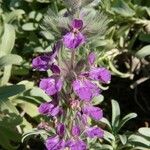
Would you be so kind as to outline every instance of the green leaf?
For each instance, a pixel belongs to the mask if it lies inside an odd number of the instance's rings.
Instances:
[[[10,23],[14,21],[15,20],[17,20],[23,17],[21,16],[26,13],[23,11],[25,10],[19,9],[15,10],[12,11],[12,12],[5,14],[4,19],[5,17],[4,21],[7,23]]]
[[[28,138],[30,137],[28,136],[38,135],[42,134],[46,134],[48,133],[44,130],[34,129],[31,131],[27,132],[23,134],[22,141],[23,142]]]
[[[104,139],[110,143],[113,143],[111,142],[116,140],[115,139],[114,135],[109,132],[105,131],[104,132]]]
[[[127,3],[123,0],[114,0],[114,3],[112,5],[112,11],[113,11],[118,14],[125,17],[130,17],[134,15],[135,14],[134,10],[129,7],[128,3]]]
[[[9,55],[2,56],[0,59],[0,68],[3,67],[7,66],[8,65],[13,65],[11,64],[19,65],[22,61],[22,57],[18,55],[12,54],[7,54]]]
[[[146,7],[145,9],[146,9],[148,15],[150,16],[150,7]]]
[[[0,57],[10,53],[12,50],[14,46],[15,40],[15,36],[16,38],[15,34],[15,30],[13,26],[9,24],[5,24],[4,27],[4,32],[2,37],[0,41]]]
[[[47,39],[50,40],[54,40],[55,38],[50,32],[44,31],[42,31],[40,32],[42,36],[43,36]]]
[[[29,14],[29,18],[31,19],[35,19],[36,21],[40,21],[41,20],[43,16],[42,13],[41,13],[37,11],[31,11]]]
[[[110,122],[108,121],[109,120],[103,117],[100,121],[101,122],[105,124],[110,128],[108,129],[112,129]]]
[[[123,120],[122,118],[117,129],[118,132],[122,127],[123,127],[125,123],[132,119],[137,117],[137,114],[135,113],[131,113],[129,114],[124,117],[123,116]]]
[[[34,84],[34,82],[33,81],[23,80],[17,84],[20,85],[24,85],[25,86],[25,90],[29,90],[29,89],[33,88]]]
[[[9,85],[11,86],[6,86],[0,87],[0,101],[6,100],[10,97],[20,93],[24,91],[25,89],[25,85]]]
[[[107,144],[102,144],[101,148],[99,149],[102,150],[114,150],[112,146]],[[95,150],[95,149],[94,148],[94,150]]]
[[[148,46],[145,46],[136,53],[136,56],[140,58],[143,58],[150,55],[150,45],[146,45]]]
[[[39,116],[38,107],[36,105],[26,101],[20,99],[16,99],[19,101],[19,105],[22,109],[22,111],[23,109],[25,113],[32,117],[32,118],[37,116],[38,114]]]
[[[22,26],[22,29],[26,31],[32,31],[37,29],[38,28],[38,24],[37,23],[29,22],[31,23],[27,23]]]
[[[22,127],[23,133],[26,132],[31,131],[33,129],[32,124],[27,121],[25,117],[23,117],[23,121],[22,124],[20,124],[21,129]]]
[[[143,127],[139,129],[138,132],[143,135],[147,137],[150,137],[150,128],[146,127]]]
[[[116,126],[117,128],[119,124],[120,114],[120,108],[118,102],[114,100],[111,101],[112,105],[112,126],[115,130]]]
[[[132,135],[128,138],[129,142],[133,143],[137,146],[144,146],[148,148],[150,147],[150,141],[143,137],[139,135]]]
[[[9,150],[16,150],[18,146],[19,145],[13,146],[12,144],[13,142],[17,143],[15,142],[20,142],[21,138],[21,135],[17,133],[17,131],[15,130],[17,130],[16,126],[17,126],[22,122],[22,118],[14,113],[11,113],[6,110],[4,111],[2,111],[0,115],[0,136],[1,134],[0,139],[0,144],[4,149]]]
[[[46,101],[51,101],[50,97],[41,89],[37,87],[35,87],[30,91],[30,95],[36,97],[40,97],[44,99]]]
[[[149,43],[150,39],[150,34],[146,34],[142,33],[139,35],[139,40],[141,40],[141,41]]]
[[[124,146],[127,142],[127,138],[126,135],[119,135],[120,140]]]
[[[4,22],[2,17],[0,17],[0,38],[1,38],[4,32]],[[1,40],[0,39],[0,41],[1,41]]]
[[[8,99],[4,101],[0,101],[0,111],[8,110],[9,112],[14,113],[19,115],[19,113],[15,106],[8,100]]]
[[[97,96],[92,99],[92,103],[93,105],[97,105],[101,103],[104,99],[104,96],[103,95],[99,95]]]
[[[21,140],[19,133],[18,135],[16,131],[5,126],[0,126],[0,136],[1,134],[0,139],[0,145],[3,145],[1,146],[7,150],[15,150],[19,147],[18,146],[14,146],[10,144],[12,143],[9,141],[16,141],[14,142],[19,141],[20,138]]]
[[[12,65],[9,65],[4,67],[3,75],[0,81],[0,85],[2,86],[7,84],[11,75],[11,73]]]

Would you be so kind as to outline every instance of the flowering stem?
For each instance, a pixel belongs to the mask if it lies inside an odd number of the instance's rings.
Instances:
[[[75,50],[73,50],[71,56],[71,68],[73,71],[74,67],[75,57]]]

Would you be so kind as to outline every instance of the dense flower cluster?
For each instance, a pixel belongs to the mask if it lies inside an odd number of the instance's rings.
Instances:
[[[52,76],[40,80],[39,86],[45,93],[51,97],[52,101],[43,103],[39,107],[39,113],[50,118],[53,123],[54,133],[45,141],[45,145],[48,150],[59,150],[63,149],[68,148],[72,150],[84,150],[88,149],[88,145],[86,143],[86,137],[93,138],[102,138],[104,135],[104,131],[99,127],[95,125],[92,127],[88,120],[91,119],[98,121],[103,117],[103,112],[101,108],[92,105],[93,98],[99,95],[102,91],[97,83],[102,84],[107,84],[110,82],[111,78],[110,72],[105,68],[95,66],[96,55],[92,51],[87,57],[87,66],[85,70],[77,74],[73,66],[77,64],[75,58],[72,60],[70,58],[70,63],[74,62],[74,65],[70,65],[67,69],[68,65],[61,68],[57,62],[58,57],[57,57],[59,50],[63,45],[67,48],[71,49],[70,53],[74,54],[75,51],[71,50],[78,48],[86,42],[86,38],[82,32],[83,27],[83,21],[79,19],[74,19],[70,25],[70,31],[63,36],[61,40],[54,45],[52,52],[34,58],[32,64],[34,69],[41,71],[51,70],[53,74]],[[39,128],[44,128],[44,123],[39,125]],[[48,130],[48,125],[46,122],[46,130]],[[68,72],[63,73],[64,70]]]

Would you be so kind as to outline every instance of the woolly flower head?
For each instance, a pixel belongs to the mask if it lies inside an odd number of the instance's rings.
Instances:
[[[78,41],[81,40],[81,43],[85,43],[85,37],[86,39],[86,44],[94,42],[94,40],[100,38],[105,33],[107,29],[108,19],[106,15],[102,12],[94,9],[94,8],[89,5],[88,4],[93,1],[91,0],[86,0],[88,1],[82,0],[84,1],[70,0],[65,0],[65,1],[67,4],[69,9],[72,9],[68,11],[67,10],[63,10],[56,14],[52,10],[48,10],[47,14],[45,15],[43,23],[43,29],[50,33],[55,33],[53,34],[57,37],[55,38],[62,39],[67,33],[70,35],[71,35],[72,29],[72,23],[75,19],[80,20],[82,21],[83,25],[82,24],[82,29],[79,29],[80,32],[78,32]],[[76,8],[77,6],[78,10],[74,11],[71,10],[74,8]],[[74,35],[72,33],[72,39]]]

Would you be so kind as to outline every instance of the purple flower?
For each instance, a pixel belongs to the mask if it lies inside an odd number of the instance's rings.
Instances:
[[[66,47],[70,49],[74,49],[79,47],[80,46],[85,43],[85,37],[80,31],[83,27],[83,22],[82,20],[74,19],[71,24],[71,31],[64,35],[63,38],[63,42]]]
[[[100,91],[100,90],[97,85],[86,79],[80,80],[78,79],[74,81],[73,84],[73,89],[76,95],[78,95],[81,100],[89,101],[93,99],[95,96],[99,95]]]
[[[50,68],[52,72],[56,74],[60,74],[60,68],[56,65],[52,64]]]
[[[54,95],[55,94],[61,90],[63,84],[62,80],[56,77],[49,77],[51,78],[41,79],[39,86],[42,90],[44,90],[46,94],[50,95]]]
[[[87,136],[91,138],[96,138],[94,137],[101,138],[104,136],[104,132],[101,128],[97,127],[89,127],[88,130],[87,128],[85,132],[86,136]]]
[[[102,68],[92,68],[89,73],[89,77],[94,80],[98,80],[104,83],[109,83],[111,79],[111,75],[109,71],[105,68],[101,67]]]
[[[101,119],[103,116],[103,111],[98,107],[91,106],[89,105],[90,106],[85,105],[82,109],[82,112],[95,120],[97,120],[97,121]]]
[[[81,140],[77,139],[79,140],[71,140],[67,141],[66,146],[70,148],[70,150],[86,150],[87,148],[86,144]]]
[[[50,103],[46,102],[44,103],[43,103],[39,106],[38,110],[40,111],[38,112],[44,115],[48,115],[49,111],[50,110],[55,106]]]
[[[74,19],[71,24],[72,28],[74,29],[78,29],[79,30],[83,28],[83,21],[78,19]]]
[[[88,56],[88,63],[91,65],[93,65],[95,61],[96,57],[95,53],[93,52],[91,52]]]
[[[51,116],[54,116],[52,117],[56,116],[61,113],[61,110],[59,106],[56,106],[50,103],[46,102],[44,103],[43,103],[39,106],[38,110],[40,111],[38,112],[44,115]]]
[[[45,145],[47,149],[48,150],[59,150],[64,148],[65,146],[65,142],[58,137],[60,136],[53,136],[55,137],[50,137],[46,140]]]
[[[49,64],[48,66],[49,58],[43,55],[44,56],[39,56],[33,59],[32,62],[32,67],[37,70],[41,71],[45,71],[49,69]]]
[[[41,71],[45,71],[51,68],[51,66],[54,62],[55,61],[55,57],[56,57],[59,50],[61,46],[61,42],[59,40],[54,46],[52,51],[49,53],[45,54],[41,56],[39,56],[33,59],[32,62],[32,67],[37,70]]]
[[[75,136],[79,136],[81,132],[80,129],[81,128],[77,125],[76,125],[72,127],[72,135]]]
[[[65,132],[65,125],[63,123],[59,123],[56,128],[57,128],[56,131],[57,129],[57,133],[59,136],[63,136]]]

